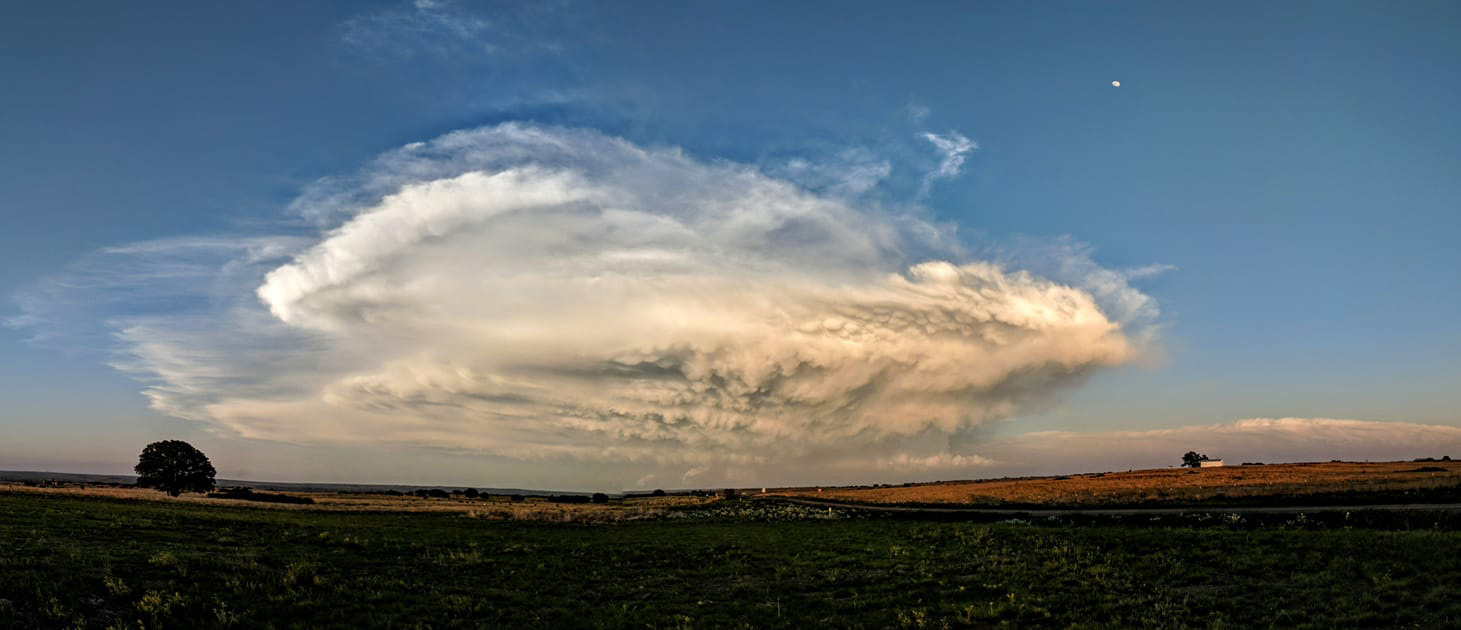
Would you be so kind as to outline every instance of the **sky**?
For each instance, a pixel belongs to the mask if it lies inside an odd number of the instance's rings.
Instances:
[[[188,439],[229,478],[602,490],[916,481],[1173,466],[1188,449],[1239,462],[1461,456],[1461,206],[1460,6],[1446,2],[1118,3],[416,2],[8,3],[0,15],[0,469],[125,473],[148,441]]]

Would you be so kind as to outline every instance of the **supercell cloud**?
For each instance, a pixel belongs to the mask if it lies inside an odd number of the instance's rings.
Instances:
[[[454,133],[384,155],[361,175],[323,183],[296,202],[294,209],[322,227],[308,242],[279,238],[285,256],[235,255],[220,267],[231,280],[209,282],[209,306],[187,312],[145,314],[117,320],[125,358],[118,365],[146,380],[155,407],[248,437],[303,443],[408,443],[527,459],[562,458],[683,466],[761,465],[835,455],[866,461],[868,470],[982,457],[950,454],[933,439],[1043,404],[1096,369],[1130,362],[1141,352],[1141,325],[1107,295],[1132,299],[1122,275],[1091,265],[1087,274],[1106,291],[1064,277],[1065,284],[964,257],[946,228],[860,198],[815,193],[746,165],[698,160],[672,148],[646,148],[593,132],[510,124]]]

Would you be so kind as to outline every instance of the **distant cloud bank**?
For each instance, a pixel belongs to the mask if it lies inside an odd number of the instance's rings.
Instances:
[[[321,227],[317,238],[259,235],[243,241],[208,239],[160,241],[109,250],[31,295],[25,323],[43,334],[46,304],[58,304],[71,286],[130,284],[122,294],[160,297],[108,315],[121,346],[116,365],[143,380],[155,408],[251,438],[301,443],[402,443],[530,459],[637,462],[703,480],[749,466],[779,469],[799,461],[888,470],[980,465],[999,455],[948,453],[947,435],[1048,403],[1098,369],[1129,363],[1143,353],[1156,304],[1074,246],[1061,250],[1061,282],[963,256],[948,230],[916,215],[815,192],[746,165],[696,160],[673,148],[647,148],[590,131],[507,124],[450,134],[383,155],[358,175],[323,181],[295,202],[293,211]],[[948,155],[940,172],[956,173],[972,143],[961,137],[929,139]],[[875,182],[881,173],[860,159],[845,180]],[[110,276],[119,261],[147,272]]]
[[[995,455],[984,467],[1005,472],[1037,472],[1042,473],[1120,470],[1180,465],[1180,454],[1193,450],[1225,461],[1229,464],[1327,461],[1334,459],[1384,461],[1446,456],[1461,457],[1461,427],[1399,422],[1320,418],[1252,418],[1223,423],[1147,430],[1091,432],[1061,431],[1034,432],[989,440],[972,448]]]

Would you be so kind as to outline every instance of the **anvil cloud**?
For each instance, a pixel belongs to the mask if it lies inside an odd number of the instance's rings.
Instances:
[[[1040,405],[1095,370],[1130,362],[1142,352],[1141,322],[1123,315],[1103,294],[1136,295],[1119,274],[1090,265],[1090,287],[1064,277],[1067,285],[964,256],[947,228],[862,198],[813,193],[747,165],[696,160],[672,148],[645,148],[594,132],[509,124],[454,133],[384,155],[359,176],[322,183],[295,203],[295,211],[323,227],[308,243],[280,239],[289,255],[260,258],[258,242],[225,265],[239,281],[205,313],[138,316],[119,322],[126,357],[119,366],[145,379],[155,407],[248,437],[302,443],[408,443],[527,459],[562,458],[696,466],[773,463],[835,452],[873,462],[953,457],[906,447]]]

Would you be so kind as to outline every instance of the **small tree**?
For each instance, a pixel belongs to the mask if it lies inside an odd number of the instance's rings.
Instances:
[[[610,498],[606,494],[599,492],[601,493],[594,493],[591,498],[592,502],[598,504],[606,504]]]
[[[1200,467],[1202,461],[1208,461],[1209,458],[1205,455],[1197,453],[1194,451],[1190,451],[1182,456],[1182,466],[1187,467],[1195,468]]]
[[[652,496],[657,497],[661,497],[666,496],[666,492],[662,489],[655,489],[651,494]]]
[[[467,488],[462,494],[467,498],[478,498],[479,494],[478,490],[474,488]]]
[[[200,451],[186,442],[178,440],[166,440],[148,444],[139,456],[139,462],[134,469],[138,477],[137,484],[142,487],[156,488],[176,497],[183,492],[206,492],[215,488],[215,470],[208,458]]]

